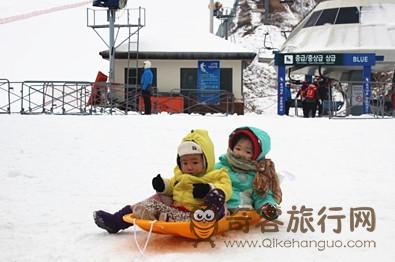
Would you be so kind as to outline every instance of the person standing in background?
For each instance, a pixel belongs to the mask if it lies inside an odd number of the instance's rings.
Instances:
[[[303,81],[301,88],[298,91],[296,95],[295,100],[296,100],[300,97],[302,105],[303,111],[303,115],[304,117],[308,117],[306,105],[305,101],[306,95],[306,91],[309,84],[307,81]]]
[[[317,105],[318,82],[316,81],[313,82],[313,83],[308,86],[306,91],[305,102],[304,100],[306,111],[306,115],[303,117],[313,117],[313,119],[316,115]]]
[[[145,60],[147,61],[144,61],[144,71],[141,78],[141,83],[140,81],[141,86],[142,94],[144,102],[144,114],[149,115],[151,114],[151,97],[153,78],[153,74],[151,68],[151,63],[149,60]]]

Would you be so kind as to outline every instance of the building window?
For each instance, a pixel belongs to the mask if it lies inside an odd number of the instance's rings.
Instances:
[[[193,89],[193,90],[197,88],[197,69],[195,68],[181,68],[180,71],[180,78],[181,84],[180,82],[181,91],[184,90],[189,89]],[[233,89],[233,69],[231,68],[220,68],[220,90],[222,90],[227,91],[232,93]]]
[[[335,20],[337,16],[337,14],[339,10],[338,8],[330,8],[332,9],[327,9],[323,11],[316,24],[316,26],[318,26],[326,24],[334,24]]]
[[[358,7],[345,7],[343,8],[334,8],[323,10],[317,11],[312,14],[308,20],[304,25],[303,28],[322,25],[327,24],[341,24],[360,23],[360,12]]]
[[[335,24],[342,24],[359,23],[359,9],[356,7],[347,7],[345,8],[340,8]]]
[[[180,72],[181,78],[181,84],[180,86],[181,90],[190,89],[196,89],[197,79],[197,69],[195,68],[181,68]]]
[[[305,23],[304,28],[306,27],[310,27],[314,26],[320,16],[322,12],[322,10],[314,12],[313,13],[310,17],[306,24]]]
[[[233,85],[232,87],[233,81],[233,72],[232,68],[221,68],[220,75],[220,89],[228,92],[233,93]]]
[[[136,83],[136,79],[138,84],[136,85],[140,85],[140,80],[142,76],[144,69],[145,68],[138,68],[138,79],[137,79],[136,78],[136,68],[129,68],[129,80],[128,78],[127,79],[128,74],[128,70],[126,67],[125,70],[124,76],[125,85],[128,84],[130,85],[128,86],[135,87]],[[152,86],[155,87],[157,86],[157,69],[155,68],[151,68],[153,75],[153,82]],[[128,83],[128,79],[129,81]]]

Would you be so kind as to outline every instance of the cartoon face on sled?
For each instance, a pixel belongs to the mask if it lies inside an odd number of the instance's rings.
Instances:
[[[191,214],[190,231],[194,233],[198,239],[199,239],[203,240],[208,239],[215,234],[218,228],[215,213],[212,209],[208,208],[204,209],[197,209]]]

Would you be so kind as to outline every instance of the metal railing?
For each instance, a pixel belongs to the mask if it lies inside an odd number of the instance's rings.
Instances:
[[[344,105],[340,111],[331,110],[329,116],[332,117],[340,117],[357,116],[362,114],[363,98],[364,100],[363,91],[363,87],[364,83],[359,81],[341,81],[332,86],[330,94],[336,92],[340,93],[345,106]],[[371,90],[370,100],[368,102],[370,106],[370,112],[367,114],[377,118],[392,117],[394,111],[392,107],[392,94],[394,89],[392,82],[374,82],[370,82]],[[334,96],[329,95],[330,102],[335,105],[336,103]]]
[[[226,115],[231,114],[235,112],[234,104],[235,100],[233,93],[223,90],[209,90],[187,89],[175,89],[171,90],[171,95],[178,95],[184,98],[184,113],[225,113]]]
[[[12,82],[6,79],[0,79],[0,114],[7,114],[15,113],[26,114],[47,114],[70,115],[109,114],[128,114],[129,110],[139,112],[139,100],[142,99],[139,89],[136,85],[130,85],[116,84],[110,85],[104,82],[54,81],[34,81]],[[203,91],[192,89],[174,89],[169,93],[160,93],[154,87],[152,97],[162,97],[162,103],[177,97],[181,97],[183,101],[183,107],[178,111],[184,113],[225,113],[226,115],[234,113],[234,97],[232,93],[225,91]],[[160,108],[153,101],[153,113],[160,113]]]
[[[364,101],[363,88],[364,83],[356,81],[333,81],[328,88],[328,94],[326,98],[320,101],[322,112],[322,116],[327,116],[330,118],[346,118],[350,116],[358,116],[363,114],[363,105]],[[371,87],[371,93],[370,100],[368,101],[370,108],[368,115],[373,116],[374,118],[395,117],[395,112],[393,107],[395,94],[393,94],[395,87],[391,82],[372,82],[370,83]],[[295,115],[297,116],[302,115],[298,112],[298,108],[303,108],[303,102],[299,99],[297,100],[293,100],[291,107],[295,107]],[[317,102],[317,108],[319,105]]]
[[[9,80],[5,79],[0,79],[0,114],[5,114],[3,113],[10,114],[11,110],[11,92],[12,88]],[[7,95],[3,97],[2,98],[1,93],[5,94]]]
[[[78,82],[44,81],[25,81],[21,83],[20,95],[20,113],[25,114],[88,114],[87,100],[90,94],[90,90],[92,83],[88,82]]]

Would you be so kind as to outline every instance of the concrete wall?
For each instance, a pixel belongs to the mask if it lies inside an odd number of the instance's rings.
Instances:
[[[180,89],[180,68],[197,68],[198,60],[150,60],[152,63],[152,67],[157,69],[157,86],[158,92],[169,92],[174,89]],[[236,99],[242,99],[242,61],[238,60],[220,60],[220,68],[232,68],[233,74],[233,81],[232,85],[233,89],[233,93]],[[115,60],[115,82],[117,83],[124,84],[124,72],[127,67],[127,60]],[[135,69],[135,61],[131,59],[130,63],[130,67]],[[143,67],[143,60],[139,60],[139,67]]]

